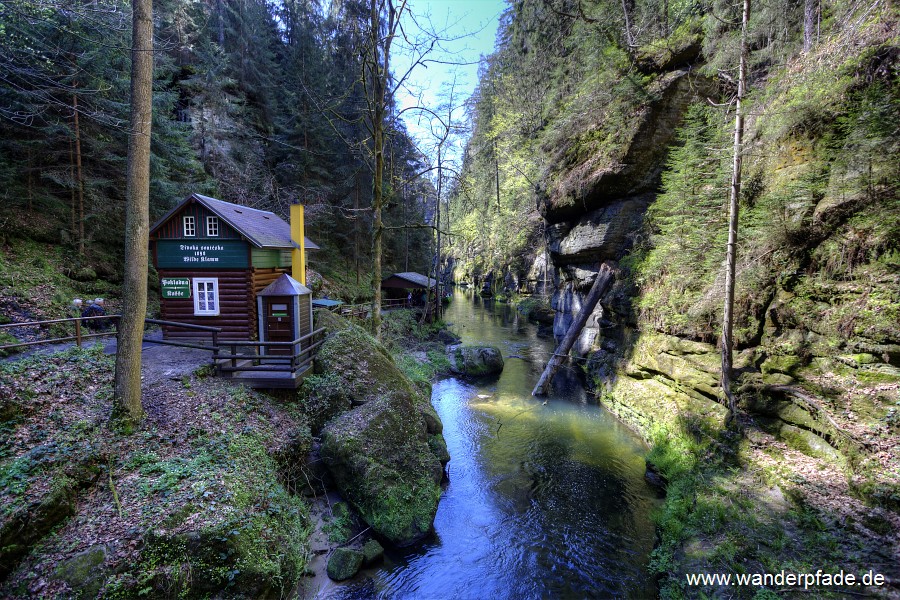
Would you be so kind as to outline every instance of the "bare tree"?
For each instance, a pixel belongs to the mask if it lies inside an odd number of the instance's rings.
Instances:
[[[812,48],[816,27],[816,19],[818,11],[818,0],[805,0],[804,5],[804,19],[803,42],[803,52],[808,53]]]
[[[400,17],[406,5],[406,0],[402,1],[398,10],[393,0],[370,0],[370,43],[365,63],[366,76],[363,82],[372,87],[369,99],[370,132],[372,136],[374,163],[373,186],[373,263],[372,284],[374,292],[372,306],[373,325],[377,339],[381,340],[381,296],[382,240],[384,229],[382,214],[384,199],[383,185],[384,163],[384,145],[387,113],[386,96],[390,74],[390,53],[392,43],[399,27]],[[387,19],[382,36],[382,11],[386,12]]]
[[[722,359],[721,380],[722,389],[728,401],[730,413],[728,419],[734,419],[736,412],[736,403],[731,387],[731,381],[733,361],[733,344],[734,298],[739,208],[739,198],[741,190],[742,158],[742,141],[744,125],[744,117],[742,103],[746,88],[747,66],[747,34],[750,11],[750,0],[743,0],[738,84],[734,133],[733,160],[733,169],[730,190],[729,217],[729,227],[726,258],[725,302],[721,346]]]
[[[122,314],[119,329],[115,372],[114,415],[136,424],[144,417],[141,399],[141,350],[147,302],[148,251],[149,235],[150,136],[151,132],[153,63],[153,47],[152,0],[134,0],[133,4],[130,133],[127,158],[126,193],[125,262]]]

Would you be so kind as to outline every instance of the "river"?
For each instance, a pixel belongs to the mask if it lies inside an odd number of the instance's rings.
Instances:
[[[659,502],[643,478],[646,448],[639,439],[586,393],[574,369],[564,368],[556,375],[551,396],[542,400],[529,395],[554,348],[552,336],[538,336],[537,327],[507,305],[483,299],[469,291],[457,290],[443,318],[464,342],[499,346],[506,361],[501,377],[477,381],[448,378],[434,384],[432,401],[443,422],[445,439],[450,453],[449,482],[442,497],[434,524],[434,537],[412,550],[389,552],[381,568],[363,573],[362,579],[330,590],[329,598],[387,598],[458,599],[652,597],[657,592],[645,569],[655,536],[650,514]]]

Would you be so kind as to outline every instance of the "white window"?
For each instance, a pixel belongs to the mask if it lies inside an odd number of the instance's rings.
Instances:
[[[184,216],[183,221],[184,237],[193,237],[196,235],[195,218],[194,216]]]
[[[219,224],[218,217],[214,216],[208,216],[206,221],[207,235],[209,237],[217,237],[219,234]]]
[[[194,315],[216,316],[220,314],[219,308],[218,281],[216,278],[193,278]]]

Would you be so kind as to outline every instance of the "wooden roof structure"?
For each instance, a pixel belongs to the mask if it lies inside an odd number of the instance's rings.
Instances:
[[[257,293],[257,296],[295,296],[311,294],[311,290],[286,274],[281,274],[277,279],[262,290]]]
[[[415,272],[404,272],[400,273],[396,273],[382,280],[381,287],[386,288],[419,289],[426,289],[436,287],[437,283],[435,279],[426,276]]]
[[[193,193],[171,210],[154,224],[150,230],[151,235],[190,202],[198,202],[232,227],[253,245],[258,248],[292,249],[298,246],[291,240],[290,225],[274,213],[244,206]],[[306,250],[320,250],[319,246],[304,236],[304,246]]]

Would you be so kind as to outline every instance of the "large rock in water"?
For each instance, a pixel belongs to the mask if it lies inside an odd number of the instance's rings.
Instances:
[[[429,445],[429,437],[437,436],[440,422],[425,418],[417,402],[402,395],[389,394],[369,402],[331,421],[323,430],[321,453],[342,496],[349,502],[376,533],[396,546],[408,546],[424,538],[432,527],[441,491],[439,484],[444,473],[441,462]]]
[[[328,576],[335,581],[342,581],[351,578],[357,573],[362,565],[364,557],[363,553],[357,550],[349,548],[340,547],[335,549],[329,559],[326,567]]]
[[[450,362],[450,368],[453,373],[474,376],[490,375],[500,373],[504,367],[504,362],[500,350],[492,346],[467,346],[459,345],[448,348],[448,358]]]

